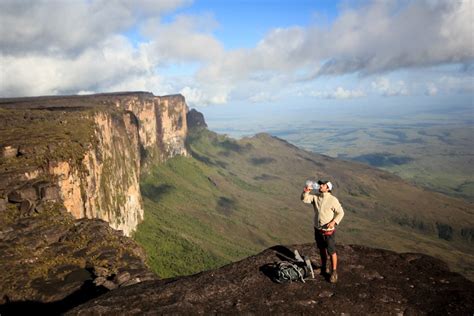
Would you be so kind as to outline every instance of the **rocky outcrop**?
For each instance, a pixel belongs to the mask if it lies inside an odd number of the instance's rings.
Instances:
[[[143,209],[139,186],[139,176],[150,164],[163,161],[177,155],[187,155],[185,144],[187,129],[186,113],[188,109],[183,96],[177,95],[159,97],[149,93],[129,93],[105,94],[88,96],[42,97],[38,98],[0,99],[0,117],[5,123],[0,131],[2,141],[0,162],[2,178],[0,182],[0,198],[17,195],[19,190],[30,193],[7,199],[24,211],[30,211],[44,197],[32,186],[38,181],[49,182],[49,191],[56,189],[56,193],[49,192],[50,199],[61,201],[69,212],[76,218],[97,218],[105,220],[114,228],[123,231],[127,236],[132,233],[143,218]],[[19,125],[17,120],[23,120],[27,125],[16,134],[13,130]],[[26,141],[42,138],[43,142],[36,143]]]
[[[87,219],[75,220],[60,203],[41,202],[31,214],[18,216],[18,210],[13,207],[6,210],[1,214],[2,225],[0,229],[0,251],[1,255],[0,266],[0,311],[2,315],[11,312],[17,314],[32,307],[38,312],[43,308],[50,314],[58,314],[79,303],[111,290],[156,278],[145,265],[145,255],[143,250],[134,242],[118,231],[114,230],[104,221],[96,219]]]
[[[68,315],[87,315],[91,314],[112,315],[119,313],[129,315],[154,314],[306,314],[365,315],[369,314],[404,315],[436,314],[443,315],[468,315],[474,310],[474,284],[459,274],[450,272],[444,263],[426,255],[410,253],[400,254],[389,251],[358,246],[339,246],[339,282],[335,285],[328,282],[324,275],[317,275],[315,279],[308,279],[306,283],[298,282],[279,284],[272,281],[272,263],[281,260],[290,260],[294,257],[291,249],[298,248],[300,252],[309,256],[314,264],[320,262],[314,245],[308,244],[289,248],[278,246],[266,250],[259,254],[217,269],[182,278],[171,280],[150,281],[113,291],[70,311]]]
[[[196,110],[195,109],[191,109],[187,114],[188,127],[191,128],[206,128],[207,126],[206,121],[205,123],[204,115]]]

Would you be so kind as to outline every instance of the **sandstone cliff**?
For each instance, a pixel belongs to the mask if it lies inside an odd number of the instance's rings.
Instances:
[[[0,174],[0,210],[7,208],[9,203],[16,203],[21,213],[33,212],[41,201],[60,201],[75,218],[98,218],[107,221],[113,228],[121,230],[127,235],[134,231],[144,215],[139,186],[139,175],[151,162],[162,161],[177,155],[186,155],[185,140],[187,133],[186,115],[189,110],[182,95],[158,97],[149,93],[137,92],[80,96],[0,99]]]

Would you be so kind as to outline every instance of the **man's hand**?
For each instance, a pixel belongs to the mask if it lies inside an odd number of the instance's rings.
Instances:
[[[332,221],[328,223],[327,226],[329,229],[333,229],[336,225],[336,222],[334,221]]]

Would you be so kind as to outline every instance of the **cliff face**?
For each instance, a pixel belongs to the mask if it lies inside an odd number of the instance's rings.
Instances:
[[[117,107],[121,107],[133,113],[139,121],[139,129],[140,143],[142,150],[142,157],[145,165],[154,160],[164,161],[169,158],[179,155],[187,155],[184,142],[187,134],[187,129],[186,116],[188,109],[183,96],[177,95],[158,97],[148,97],[140,95],[117,99]]]
[[[0,107],[9,110],[1,110],[0,120],[4,123],[0,133],[2,153],[0,164],[3,178],[0,182],[0,208],[6,209],[9,203],[17,204],[20,211],[23,202],[23,212],[31,213],[42,200],[59,200],[75,218],[98,218],[107,221],[111,227],[121,230],[128,236],[143,218],[143,209],[139,185],[139,177],[142,170],[152,162],[162,161],[177,155],[186,155],[185,140],[187,132],[186,115],[188,109],[183,96],[179,95],[160,97],[147,93],[126,93],[101,95],[45,98],[7,99],[0,100]],[[41,181],[48,183],[48,187],[57,192],[47,197],[42,196],[37,184]],[[15,132],[14,127],[23,116],[26,127]],[[37,138],[43,140],[36,143]]]
[[[115,229],[123,230],[125,234],[129,235],[143,218],[143,210],[139,186],[140,162],[138,128],[136,121],[131,113],[125,113],[120,116],[115,113],[99,112],[94,115],[93,119],[95,126],[95,144],[89,145],[78,167],[66,161],[53,162],[48,165],[48,173],[54,176],[57,184],[65,207],[76,219],[83,218],[99,218],[105,220]]]

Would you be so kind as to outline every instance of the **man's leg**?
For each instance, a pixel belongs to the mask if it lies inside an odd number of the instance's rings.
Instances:
[[[323,267],[325,267],[327,263],[328,257],[327,251],[326,248],[320,248],[319,251],[320,249],[321,265]]]
[[[331,256],[332,265],[332,269],[333,271],[337,270],[337,253],[333,253]]]
[[[331,265],[330,261],[331,257],[328,253],[327,250],[327,248],[322,248],[324,249],[320,249],[321,263],[321,272],[326,274],[330,274],[331,272]]]
[[[321,261],[321,273],[324,273],[326,269],[329,258],[327,251],[327,246],[325,241],[321,233],[316,229],[315,230],[315,239],[317,248],[319,249]]]
[[[338,279],[337,270],[337,265],[338,261],[337,257],[335,239],[336,232],[335,232],[330,236],[328,236],[327,240],[328,248],[328,252],[331,258],[332,264],[332,270],[330,278],[330,282],[332,283],[336,283]]]

